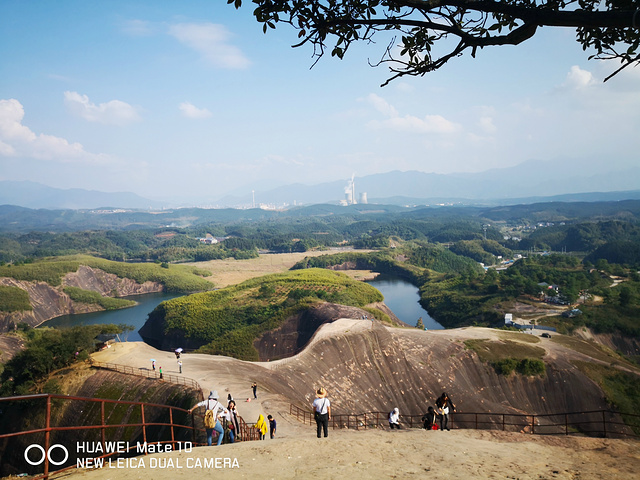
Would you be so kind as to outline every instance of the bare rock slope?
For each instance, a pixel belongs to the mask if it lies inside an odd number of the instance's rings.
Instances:
[[[89,266],[80,266],[76,272],[68,273],[63,279],[61,286],[55,287],[43,282],[22,281],[6,277],[0,278],[0,285],[17,287],[27,291],[32,308],[32,311],[12,312],[0,312],[0,332],[7,331],[9,325],[24,322],[34,327],[50,319],[63,315],[85,313],[102,310],[100,306],[75,302],[62,290],[66,286],[70,286],[95,291],[104,296],[125,296],[146,293],[159,292],[163,290],[162,284],[154,282],[147,282],[140,284],[130,279],[120,277]]]

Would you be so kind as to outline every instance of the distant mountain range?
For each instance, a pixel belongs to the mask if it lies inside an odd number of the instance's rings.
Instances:
[[[60,189],[29,181],[0,181],[0,205],[13,205],[36,209],[42,208],[49,209],[74,209],[123,208],[143,209],[158,208],[163,207],[162,203],[146,199],[136,194],[128,192],[110,193],[77,188],[71,189]]]
[[[508,205],[546,201],[612,201],[628,199],[640,199],[640,166],[606,172],[584,167],[578,162],[545,162],[531,161],[512,167],[474,173],[440,174],[411,171],[406,172],[394,171],[354,178],[355,199],[359,201],[362,194],[366,194],[368,202],[389,205],[424,205],[447,204],[480,205]],[[36,209],[93,209],[106,208],[157,209],[163,207],[194,206],[178,202],[161,202],[147,199],[132,193],[109,193],[79,189],[59,189],[32,182],[0,181],[0,204],[13,205]],[[255,190],[255,206],[266,205],[278,206],[295,205],[336,204],[345,199],[348,183],[346,179],[313,185],[292,184],[265,191]],[[217,199],[209,199],[207,203],[230,208],[247,208],[253,206],[254,199],[249,189],[246,195],[227,196]]]
[[[362,193],[366,193],[369,203],[405,205],[418,205],[448,203],[495,205],[538,202],[553,196],[554,200],[577,201],[639,199],[640,181],[640,167],[634,167],[607,172],[598,171],[593,168],[583,168],[579,162],[543,162],[531,161],[512,167],[475,173],[445,174],[426,173],[417,171],[394,171],[355,178],[355,199],[359,199]],[[256,204],[309,204],[336,203],[345,198],[348,179],[314,185],[291,184],[263,192],[256,190],[255,195]],[[242,205],[252,205],[251,191],[242,196],[227,196],[217,201],[225,206]],[[609,192],[625,192],[620,195]]]

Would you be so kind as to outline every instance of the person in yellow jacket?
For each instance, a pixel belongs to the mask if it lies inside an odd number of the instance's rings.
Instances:
[[[261,414],[260,413],[257,423],[253,427],[259,430],[260,440],[265,440],[267,432],[268,432],[268,425],[264,418],[265,417]]]

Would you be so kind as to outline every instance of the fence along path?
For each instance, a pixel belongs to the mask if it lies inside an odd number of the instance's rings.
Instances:
[[[481,429],[517,432],[546,435],[561,435],[580,434],[592,436],[602,436],[606,438],[640,438],[640,415],[623,413],[610,410],[591,411],[533,415],[521,414],[478,412],[457,412],[449,415],[449,428]],[[388,428],[388,412],[369,412],[358,414],[344,414],[332,415],[329,425],[331,429],[351,429]],[[290,414],[303,423],[311,425],[315,424],[313,411],[290,404]],[[423,428],[422,415],[401,415],[401,424],[407,428]]]
[[[140,376],[152,379],[160,379],[160,373],[156,370],[151,370],[144,368],[137,368],[126,365],[117,364],[93,361],[91,361],[91,367],[110,370],[125,374]],[[172,375],[163,373],[162,380],[171,383],[178,385],[184,385],[199,391],[202,399],[202,390],[199,384],[195,380],[179,375]]]
[[[152,379],[156,379],[161,380],[158,371],[141,368],[136,368],[125,365],[92,361],[90,366],[97,368],[106,369],[126,374],[140,376]],[[200,401],[204,400],[203,391],[199,383],[192,379],[182,376],[167,374],[163,374],[162,380],[179,385],[184,385],[195,390],[199,393]],[[257,430],[249,427],[241,416],[238,416],[238,421],[240,428],[240,435],[237,435],[244,440],[259,440],[259,435]]]
[[[144,402],[92,398],[53,394],[36,394],[27,396],[0,397],[0,412],[8,418],[17,415],[21,418],[23,410],[29,410],[31,420],[28,430],[7,432],[5,423],[0,421],[0,457],[8,460],[9,449],[15,448],[19,457],[34,456],[36,468],[25,463],[30,475],[35,475],[31,480],[47,479],[52,472],[57,473],[77,467],[78,451],[75,456],[70,455],[63,441],[55,437],[62,433],[68,439],[70,434],[74,439],[69,446],[76,446],[76,440],[99,446],[104,454],[85,455],[98,460],[114,456],[129,456],[152,453],[138,450],[137,442],[147,442],[164,446],[169,445],[173,451],[180,449],[187,443],[204,446],[206,434],[203,423],[203,414],[190,413],[185,409],[174,406]],[[122,365],[94,362],[91,366],[121,373],[161,380],[158,375],[143,369]],[[199,398],[203,399],[202,389],[195,380],[173,375],[163,375],[162,381],[186,386],[197,391]],[[259,432],[238,416],[240,430],[236,436],[243,441],[259,440]],[[55,446],[51,454],[55,455],[67,450],[66,459],[56,458],[52,461],[46,452]],[[36,446],[28,453],[19,449],[30,444]],[[122,423],[122,411],[127,411],[129,421]],[[112,446],[119,441],[125,444],[124,450]],[[65,418],[64,425],[54,425],[55,420]],[[89,424],[81,419],[91,416],[95,421]],[[112,439],[119,433],[129,437]]]

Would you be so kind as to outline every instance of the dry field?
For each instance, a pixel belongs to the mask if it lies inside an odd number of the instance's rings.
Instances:
[[[220,288],[240,283],[249,279],[270,274],[284,272],[288,270],[296,263],[306,257],[312,257],[347,251],[349,249],[332,249],[321,251],[312,251],[297,253],[271,254],[262,254],[257,258],[245,260],[228,259],[189,263],[199,268],[210,271],[212,275],[208,279]],[[369,271],[352,270],[343,272],[360,281],[377,275]],[[359,252],[367,252],[367,250],[359,250]]]

